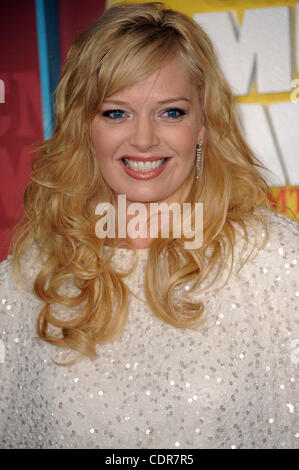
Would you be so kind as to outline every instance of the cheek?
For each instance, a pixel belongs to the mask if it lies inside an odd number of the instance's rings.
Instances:
[[[175,149],[178,157],[175,161],[176,163],[177,174],[180,179],[184,180],[189,174],[195,164],[197,136],[193,129],[188,128],[181,132],[176,134],[173,141],[176,143]]]
[[[104,129],[97,125],[92,126],[92,142],[95,153],[100,165],[100,166],[105,165],[108,161],[107,157],[112,154],[113,150],[113,144],[116,140],[112,138],[111,139],[109,131],[105,132]]]
[[[194,144],[190,136],[190,138],[188,139],[182,139],[178,145],[179,145],[178,150],[179,156],[178,160],[178,164],[184,174],[189,173],[189,172],[193,165],[196,157],[196,141]]]
[[[179,127],[171,129],[171,134],[169,133],[165,135],[165,139],[172,143],[171,145],[176,149],[177,153],[181,154],[181,155],[186,157],[194,154],[197,140],[197,133],[192,126],[186,126],[184,127]]]

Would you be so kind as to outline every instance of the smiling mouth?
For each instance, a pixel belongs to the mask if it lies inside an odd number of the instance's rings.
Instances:
[[[165,164],[168,159],[167,157],[162,159],[151,161],[138,161],[126,158],[122,158],[121,160],[122,160],[126,167],[136,171],[142,172],[146,172],[155,170],[155,169],[159,168]]]

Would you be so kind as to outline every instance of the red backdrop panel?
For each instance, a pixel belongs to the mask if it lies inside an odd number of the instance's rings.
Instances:
[[[106,4],[106,0],[58,0],[59,20],[61,50],[62,64],[64,64],[67,52],[72,42],[77,34],[85,29],[99,17],[100,17],[105,9]]]
[[[7,256],[9,244],[11,237],[11,229],[22,212],[22,197],[29,180],[30,162],[32,155],[33,144],[43,139],[41,103],[35,9],[35,0],[15,0],[11,2],[1,2],[0,29],[0,80],[4,81],[5,91],[5,103],[0,102],[0,261]],[[105,8],[106,0],[58,0],[59,21],[62,64],[65,59],[67,50],[77,33],[85,29],[102,14]]]
[[[42,138],[40,85],[39,78],[37,38],[34,0],[19,0],[12,2],[1,2],[0,39],[0,79],[4,81],[5,91],[5,102],[0,104],[0,240],[0,259],[6,258],[10,237],[10,231],[21,210],[23,193],[28,181],[32,144]]]

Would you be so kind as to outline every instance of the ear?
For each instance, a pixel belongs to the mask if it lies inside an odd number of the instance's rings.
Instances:
[[[205,131],[205,127],[206,126],[202,125],[198,133],[198,143],[202,140],[204,140]]]

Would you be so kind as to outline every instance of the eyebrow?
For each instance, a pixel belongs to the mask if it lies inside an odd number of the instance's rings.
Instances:
[[[179,101],[186,101],[189,103],[191,103],[191,101],[184,97],[172,97],[174,98],[169,98],[156,102],[159,104],[164,104]],[[131,104],[121,100],[106,99],[105,98],[104,103],[115,103],[120,104],[127,105]]]

